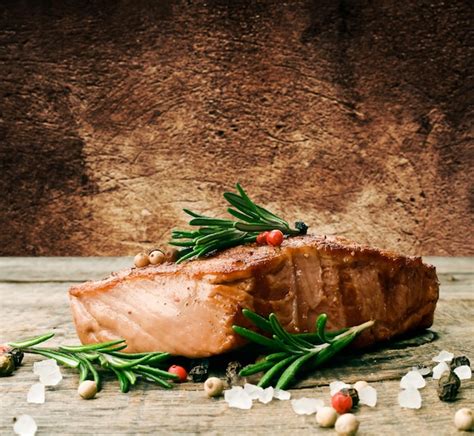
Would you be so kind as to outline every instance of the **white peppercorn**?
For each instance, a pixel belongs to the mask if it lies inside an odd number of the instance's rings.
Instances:
[[[316,416],[316,420],[320,427],[327,428],[333,427],[334,426],[337,419],[337,412],[331,407],[321,407],[317,412]]]
[[[215,397],[221,395],[224,389],[224,384],[222,380],[216,377],[210,377],[205,381],[204,385],[204,389],[208,397]]]
[[[165,261],[166,257],[164,253],[160,250],[152,250],[148,256],[149,260],[149,263],[153,265],[157,265],[162,263]]]
[[[352,436],[356,434],[358,430],[359,426],[359,422],[355,416],[349,412],[338,417],[335,424],[335,429],[338,435],[343,436]]]
[[[150,262],[147,254],[142,252],[137,254],[134,259],[134,263],[135,267],[140,268],[147,266],[149,263]]]
[[[473,414],[471,409],[467,408],[463,408],[458,410],[455,414],[454,419],[454,423],[457,429],[461,431],[470,431],[473,426]]]
[[[93,399],[97,392],[97,385],[95,381],[87,380],[86,380],[81,383],[80,384],[78,388],[78,394],[84,399]]]

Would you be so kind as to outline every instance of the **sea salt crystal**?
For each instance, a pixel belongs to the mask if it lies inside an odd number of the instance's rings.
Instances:
[[[259,393],[259,395],[258,399],[261,403],[266,404],[272,401],[274,393],[274,391],[273,387],[269,387],[265,389],[264,388],[263,392]]]
[[[24,414],[18,417],[13,427],[15,433],[21,436],[34,436],[37,430],[37,426],[33,418],[29,415]]]
[[[63,378],[61,373],[59,367],[58,367],[50,372],[41,373],[40,378],[40,382],[46,386],[56,386],[62,379]]]
[[[400,382],[400,386],[402,389],[406,389],[411,388],[420,389],[426,386],[426,382],[422,375],[417,371],[410,370],[405,376],[403,376]]]
[[[33,366],[33,372],[40,377],[40,382],[47,386],[54,386],[58,384],[62,379],[62,375],[59,367],[54,359],[48,359],[39,362],[35,362]]]
[[[37,362],[36,361],[33,365],[33,371],[35,375],[41,376],[41,374],[52,372],[55,368],[59,368],[58,367],[56,360],[52,359],[46,359],[48,360],[44,360]]]
[[[274,389],[274,392],[273,397],[279,400],[288,400],[291,398],[291,394],[290,392],[279,389]]]
[[[42,404],[45,402],[45,386],[41,383],[37,383],[32,385],[28,392],[27,397],[27,402],[29,403]]]
[[[454,356],[454,354],[449,352],[445,350],[442,350],[439,354],[431,359],[435,362],[448,362],[452,360]]]
[[[372,407],[376,406],[377,400],[377,393],[376,389],[371,386],[365,386],[358,391],[359,399],[359,403],[365,405]]]
[[[224,391],[224,400],[228,403],[229,407],[247,410],[252,408],[252,400],[247,392],[241,387],[236,386],[228,390]]]
[[[293,409],[296,414],[301,415],[310,415],[316,413],[318,409],[324,406],[323,400],[303,397],[303,398],[291,400],[291,404]]]
[[[329,386],[330,388],[330,395],[332,396],[334,395],[342,389],[345,388],[350,388],[350,385],[347,384],[341,381],[333,381],[335,382],[331,382]]]
[[[432,378],[436,380],[440,379],[443,373],[449,371],[450,369],[446,362],[443,361],[437,364],[433,369],[433,373]]]
[[[249,395],[252,400],[256,400],[260,398],[258,397],[263,393],[264,389],[258,386],[252,384],[246,383],[245,383],[244,387],[244,391]]]
[[[454,373],[458,376],[460,380],[464,380],[471,379],[472,375],[472,372],[470,366],[466,365],[462,365],[454,369]]]
[[[410,388],[400,391],[398,398],[399,405],[402,407],[412,409],[417,409],[421,408],[422,400],[421,395],[418,389],[413,388]]]
[[[431,374],[431,369],[427,367],[423,366],[414,366],[416,367],[412,367],[413,372],[414,371],[418,371],[422,376],[427,376]]]

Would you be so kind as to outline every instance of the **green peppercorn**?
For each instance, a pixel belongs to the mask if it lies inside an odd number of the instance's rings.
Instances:
[[[0,376],[8,376],[12,374],[15,369],[15,363],[13,357],[10,353],[5,353],[0,355]]]
[[[450,372],[445,374],[439,379],[437,392],[440,400],[448,402],[455,400],[459,389],[461,384],[459,377],[455,373],[450,371]]]

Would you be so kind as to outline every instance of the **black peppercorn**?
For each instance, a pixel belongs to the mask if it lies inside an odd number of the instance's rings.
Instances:
[[[192,361],[191,365],[192,367],[190,371],[189,370],[189,374],[192,378],[193,382],[203,382],[208,378],[209,370],[209,359],[203,359],[199,361]]]
[[[449,374],[445,374],[439,379],[437,392],[440,400],[448,402],[455,400],[461,383],[459,377],[453,372],[449,372]]]
[[[355,407],[357,406],[359,402],[359,398],[357,390],[353,388],[344,388],[339,391],[343,393],[343,394],[351,396],[352,402],[352,406]]]
[[[451,370],[453,370],[457,367],[467,365],[465,366],[470,366],[470,362],[468,358],[465,356],[458,356],[453,359],[450,364]]]
[[[295,223],[295,228],[298,229],[301,235],[305,235],[307,234],[308,226],[302,221],[298,221],[296,222]]]
[[[17,348],[13,348],[7,353],[10,354],[12,357],[16,368],[17,368],[21,365],[24,355],[24,354],[21,350]]]

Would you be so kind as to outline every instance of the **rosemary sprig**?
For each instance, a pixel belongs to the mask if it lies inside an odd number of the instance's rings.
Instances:
[[[268,349],[268,353],[263,360],[246,366],[240,372],[240,376],[247,376],[265,371],[258,384],[262,387],[266,387],[272,384],[277,388],[284,389],[294,383],[296,375],[302,370],[314,369],[324,363],[352,342],[359,333],[373,325],[375,321],[368,321],[360,325],[340,330],[336,332],[326,332],[327,314],[321,314],[317,319],[315,332],[306,334],[291,334],[286,331],[273,313],[266,319],[249,310],[243,309],[243,315],[262,331],[270,334],[271,338],[240,326],[233,326],[233,330],[250,341],[258,344]]]
[[[255,241],[259,233],[263,231],[279,229],[286,236],[305,234],[308,227],[302,222],[295,223],[295,229],[291,228],[287,222],[271,212],[253,202],[241,186],[236,184],[237,193],[225,192],[224,197],[229,205],[227,212],[238,220],[207,217],[186,209],[182,210],[192,217],[188,224],[199,228],[193,231],[176,229],[172,231],[172,238],[168,244],[183,248],[180,252],[180,256],[177,263],[187,260],[201,257],[212,252]]]
[[[10,347],[18,349],[25,353],[37,354],[55,360],[60,364],[79,370],[80,382],[90,378],[96,382],[98,391],[101,387],[101,374],[106,373],[113,373],[119,381],[121,392],[128,392],[131,386],[135,385],[138,379],[142,379],[156,383],[165,388],[173,387],[167,380],[175,380],[179,377],[156,366],[170,357],[169,353],[156,352],[138,353],[121,353],[126,346],[125,340],[118,340],[96,344],[73,346],[61,346],[57,348],[48,348],[35,346],[53,338],[54,332],[22,341],[7,343]]]

